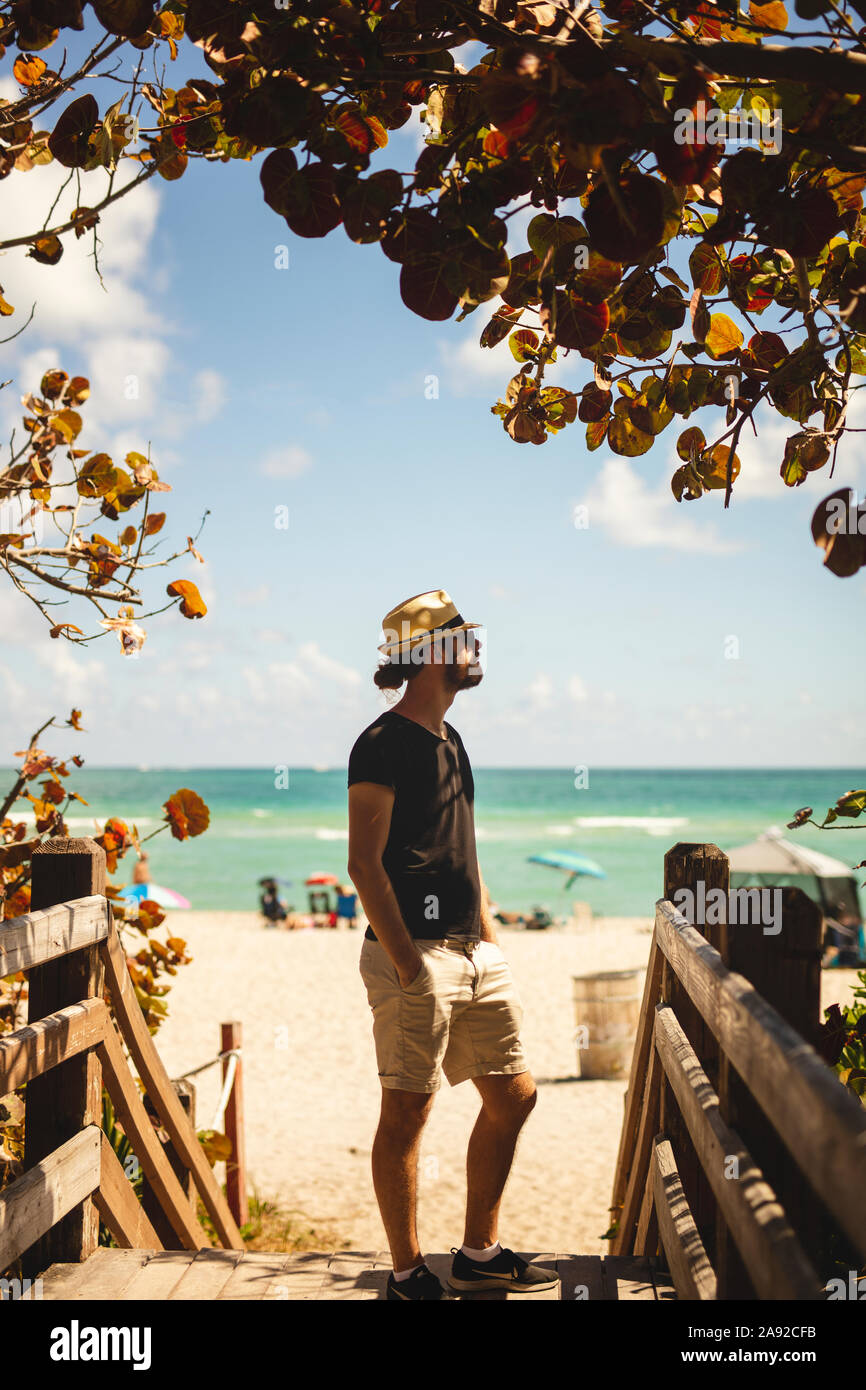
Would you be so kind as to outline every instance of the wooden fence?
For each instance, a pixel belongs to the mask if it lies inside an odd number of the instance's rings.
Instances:
[[[866,1109],[813,1049],[820,1017],[821,912],[800,890],[777,890],[782,917],[779,923],[733,921],[727,857],[714,845],[677,845],[666,855],[664,899],[658,903],[627,1096],[612,1201],[615,1229],[612,1254],[665,1254],[679,1297],[690,1299],[822,1299],[827,1278],[845,1266],[857,1270],[866,1258]],[[723,905],[719,921],[697,909],[715,888]],[[696,904],[691,920],[674,906],[675,894],[684,908]]]
[[[26,970],[29,982],[29,1024],[0,1036],[0,1097],[25,1083],[25,1172],[0,1194],[0,1272],[21,1257],[25,1274],[37,1274],[53,1263],[85,1261],[97,1248],[100,1218],[120,1247],[158,1250],[164,1247],[101,1127],[103,1085],[149,1185],[180,1249],[197,1250],[212,1245],[195,1212],[198,1192],[223,1248],[243,1250],[243,1242],[225,1197],[161,1061],[138,1003],[106,897],[104,851],[91,839],[56,839],[45,841],[33,854],[31,912],[0,924],[0,977]],[[149,1117],[121,1043],[125,1044],[151,1106],[193,1184],[189,1196]]]

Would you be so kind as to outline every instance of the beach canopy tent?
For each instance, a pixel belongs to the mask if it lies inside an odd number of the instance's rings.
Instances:
[[[798,887],[819,904],[826,915],[836,918],[841,910],[840,903],[861,922],[862,914],[858,896],[857,879],[849,864],[785,839],[779,827],[772,827],[748,844],[727,850],[731,874],[731,888],[752,886],[767,887]]]

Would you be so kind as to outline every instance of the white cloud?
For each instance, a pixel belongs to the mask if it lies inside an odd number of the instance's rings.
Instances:
[[[216,416],[224,404],[226,393],[226,380],[220,373],[212,369],[203,369],[197,373],[193,385],[193,408],[197,422],[206,423]]]
[[[241,674],[249,697],[261,712],[272,707],[275,717],[284,715],[287,708],[309,712],[311,701],[319,712],[329,705],[344,704],[347,697],[353,697],[360,690],[361,677],[358,672],[324,653],[316,641],[309,641],[298,647],[296,659],[271,661],[255,667],[243,667]]]
[[[62,699],[71,706],[94,705],[107,689],[108,673],[105,663],[95,657],[90,650],[81,651],[62,639],[47,639],[35,654],[40,664],[49,674],[58,687],[62,687]]]
[[[741,549],[741,544],[718,537],[714,523],[703,524],[682,509],[703,505],[701,502],[676,504],[666,477],[653,489],[625,458],[611,455],[605,461],[583,501],[587,507],[590,527],[601,525],[616,543],[630,547],[662,546],[675,551],[724,554]]]
[[[323,653],[315,642],[307,642],[299,648],[298,657],[314,676],[320,676],[329,681],[333,681],[346,688],[354,689],[360,685],[361,677],[357,671],[342,664]]]
[[[260,472],[265,476],[275,478],[295,478],[307,471],[312,465],[312,457],[306,449],[298,445],[288,445],[267,454],[260,465]]]
[[[153,183],[147,183],[102,212],[98,231],[102,240],[98,257],[104,283],[100,284],[92,258],[93,238],[90,234],[79,239],[70,234],[63,237],[64,253],[57,266],[42,266],[26,254],[26,248],[16,248],[7,254],[4,270],[5,297],[16,306],[21,322],[35,300],[37,306],[34,324],[36,332],[49,325],[52,336],[66,347],[79,350],[91,334],[100,337],[118,329],[147,334],[166,326],[153,309],[151,295],[133,281],[145,269],[161,201]],[[53,219],[57,222],[68,218],[77,202],[89,206],[101,200],[108,182],[105,170],[81,174],[81,197],[77,197],[74,180],[60,192],[69,171],[53,165],[37,167],[25,175],[13,173],[14,196],[5,209],[4,237],[27,234],[41,227],[54,199],[59,196]],[[18,342],[25,347],[27,333]]]
[[[93,258],[93,237],[63,236],[64,255],[55,267],[40,266],[19,247],[7,253],[3,276],[6,298],[17,307],[11,327],[20,326],[34,301],[37,307],[32,324],[9,348],[18,395],[37,389],[44,370],[57,367],[90,378],[91,396],[83,414],[87,445],[121,458],[132,449],[147,453],[151,430],[158,436],[151,456],[158,468],[180,460],[161,446],[214,419],[226,399],[226,383],[220,372],[206,366],[191,372],[176,363],[170,345],[175,326],[159,311],[159,297],[169,286],[156,287],[152,251],[161,198],[155,183],[147,183],[103,211],[99,225],[98,276]],[[67,218],[75,204],[94,205],[105,194],[106,171],[82,174],[80,195],[74,181],[62,187],[68,172],[52,164],[14,177],[14,197],[6,212],[4,236],[22,235],[40,227],[55,198],[54,223]],[[20,422],[20,408],[11,391],[0,403],[0,425],[7,430]],[[105,431],[117,430],[116,439],[104,439]],[[136,176],[123,169],[118,181]],[[172,403],[175,390],[181,403]]]
[[[574,701],[581,702],[585,701],[588,697],[588,692],[584,682],[578,675],[574,675],[569,679],[567,688],[569,695]]]
[[[102,418],[112,424],[141,419],[150,420],[159,415],[160,385],[170,365],[170,352],[165,343],[158,338],[129,333],[106,335],[91,346],[88,355],[89,375],[92,393]]]
[[[553,682],[545,672],[539,672],[528,687],[526,693],[532,710],[540,712],[550,707],[553,699]]]

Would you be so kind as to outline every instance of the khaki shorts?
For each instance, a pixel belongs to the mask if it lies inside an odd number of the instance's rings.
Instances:
[[[419,974],[406,989],[401,987],[396,970],[380,942],[364,938],[359,967],[373,1015],[373,1034],[380,1080],[383,1087],[418,1092],[432,1092],[440,1088],[442,1070],[451,1086],[473,1077],[494,1074],[516,1074],[529,1070],[519,1036],[523,1012],[506,958],[498,944],[486,941],[415,940],[423,959]]]

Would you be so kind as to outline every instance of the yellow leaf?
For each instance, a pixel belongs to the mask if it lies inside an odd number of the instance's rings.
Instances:
[[[766,4],[757,4],[752,0],[749,7],[750,17],[754,23],[772,30],[781,31],[786,29],[788,24],[788,15],[784,3],[780,0],[772,0]]]
[[[716,358],[731,355],[741,346],[744,340],[743,335],[730,318],[724,314],[713,314],[710,319],[710,326],[705,339],[705,346],[712,356]]]
[[[728,444],[718,444],[704,456],[703,460],[698,466],[698,471],[705,487],[710,490],[725,488],[727,484],[727,473],[730,450]],[[734,452],[731,471],[732,481],[736,479],[740,471],[740,460]]]

